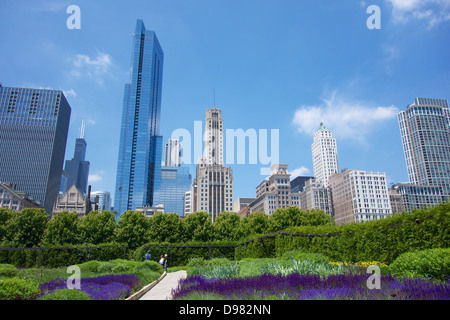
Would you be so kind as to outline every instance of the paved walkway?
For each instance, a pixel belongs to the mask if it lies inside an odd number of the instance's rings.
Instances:
[[[186,278],[186,271],[182,270],[182,271],[167,273],[165,277],[155,286],[142,296],[139,300],[171,300],[171,293],[172,289],[176,289],[178,285],[178,281],[183,278]]]

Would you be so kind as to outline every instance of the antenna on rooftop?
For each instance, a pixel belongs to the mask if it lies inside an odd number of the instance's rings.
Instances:
[[[85,125],[84,118],[82,121],[82,125],[81,125],[79,137],[80,139],[84,139]]]

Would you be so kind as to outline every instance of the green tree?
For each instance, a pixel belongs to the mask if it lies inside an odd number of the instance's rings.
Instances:
[[[305,213],[297,207],[293,206],[287,208],[277,209],[269,218],[269,224],[268,231],[271,232],[282,231],[289,227],[300,226],[304,224],[305,219]]]
[[[189,241],[189,240],[206,242],[211,240],[213,231],[212,221],[211,217],[208,213],[202,212],[197,212],[190,214],[185,218],[183,222],[185,227],[187,239],[185,240]]]
[[[49,218],[44,209],[36,209],[24,209],[19,212],[14,212],[11,218],[6,221],[5,228],[5,235],[4,237],[5,241],[16,247],[33,247],[39,245],[43,237]]]
[[[56,246],[66,244],[80,244],[79,225],[79,213],[73,212],[64,211],[54,215],[52,219],[48,222],[47,227],[44,233],[42,244],[45,246]]]
[[[103,243],[112,242],[115,240],[115,230],[117,226],[115,220],[114,214],[108,211],[92,211],[87,215],[80,219],[80,234],[82,242],[92,244],[99,244]]]
[[[6,208],[0,208],[0,242],[4,240],[3,239],[6,234],[5,226],[7,221],[12,218],[14,211],[11,210]]]
[[[214,238],[218,240],[237,240],[243,236],[240,232],[240,218],[237,213],[223,212],[217,216],[216,220],[213,225],[214,233]]]
[[[130,249],[135,249],[140,246],[148,242],[148,230],[150,225],[149,218],[147,218],[143,212],[129,210],[129,211],[123,213],[118,221],[118,225],[116,229],[116,236],[117,242],[122,243],[126,243]]]
[[[150,219],[150,227],[148,235],[149,235],[150,241],[161,242],[168,242],[173,243],[182,242],[186,240],[184,226],[182,222],[180,217],[175,213],[169,213],[171,214],[156,212]]]
[[[262,212],[256,212],[249,214],[249,216],[242,219],[241,220],[241,231],[244,236],[250,235],[253,234],[262,234],[267,233],[268,228],[269,224],[269,220],[268,215]]]
[[[334,220],[330,215],[326,214],[323,210],[313,209],[312,210],[308,210],[305,212],[305,216],[304,225],[317,226],[324,225],[329,225],[327,224],[335,225]]]

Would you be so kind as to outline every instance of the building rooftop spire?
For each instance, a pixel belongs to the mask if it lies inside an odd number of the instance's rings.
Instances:
[[[319,130],[324,131],[324,130],[328,130],[328,129],[323,123],[322,121],[320,124]]]

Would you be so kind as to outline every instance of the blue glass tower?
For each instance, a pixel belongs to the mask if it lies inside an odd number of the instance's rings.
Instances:
[[[437,186],[441,188],[445,201],[447,201],[450,194],[450,112],[448,101],[443,99],[423,98],[417,97],[413,104],[398,113],[398,118],[403,145],[407,169],[410,183],[418,185],[424,185]]]
[[[186,192],[190,190],[191,184],[191,175],[188,167],[165,167],[165,166],[161,168],[161,181],[159,197],[159,203],[165,204],[164,212],[169,213],[176,213],[180,216],[184,216],[184,197]]]
[[[16,190],[23,191],[38,201],[46,211],[50,215],[59,192],[71,111],[70,106],[62,91],[39,89],[4,87],[0,86],[0,181],[9,182],[14,185]]]
[[[137,207],[148,205],[152,206],[157,204],[159,188],[162,146],[162,139],[159,135],[162,85],[163,61],[163,52],[154,31],[146,30],[142,20],[137,20],[136,29],[133,35],[133,46],[131,79],[130,83],[125,85],[118,159],[114,205],[115,210],[120,214],[128,210],[133,210]]]

